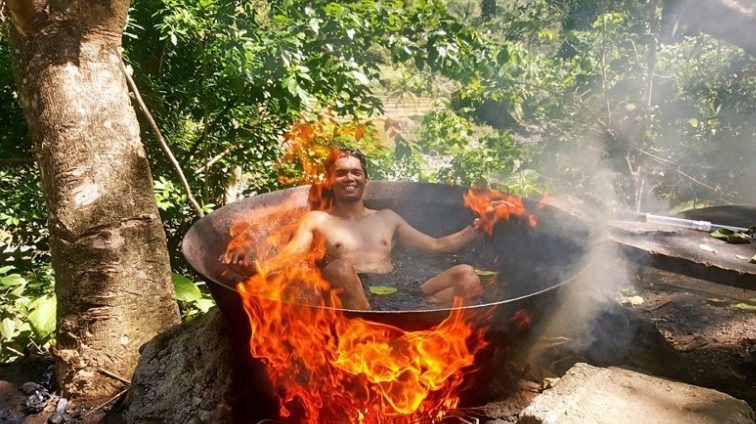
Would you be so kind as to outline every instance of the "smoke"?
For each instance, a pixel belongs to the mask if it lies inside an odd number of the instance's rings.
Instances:
[[[619,125],[616,133],[610,135],[592,128],[581,134],[573,134],[571,141],[550,144],[548,152],[540,157],[536,166],[540,173],[551,178],[553,188],[551,204],[581,219],[589,229],[589,236],[572,241],[585,249],[582,271],[577,278],[561,290],[559,301],[543,331],[544,340],[567,337],[571,351],[596,352],[601,363],[603,347],[611,346],[611,351],[629,351],[639,327],[637,320],[616,316],[616,299],[631,288],[635,273],[632,265],[623,259],[617,244],[611,241],[610,232],[611,222],[620,219],[622,212],[649,205],[664,208],[664,201],[632,188],[645,186],[641,176],[634,176],[626,170],[633,165],[627,162],[628,149],[620,149],[609,141],[633,136],[637,132],[636,128]],[[549,351],[541,349],[544,344],[537,344],[529,359],[529,363],[544,365],[543,356],[549,356]],[[605,112],[606,103],[598,102],[587,109],[596,117]],[[563,235],[575,233],[565,230]]]
[[[600,365],[611,363],[633,365],[633,361],[645,361],[642,366],[658,374],[670,375],[675,364],[674,355],[654,325],[639,318],[632,309],[619,307],[616,299],[631,291],[637,274],[635,266],[624,260],[617,244],[610,241],[610,222],[619,218],[623,209],[668,214],[673,207],[707,205],[703,201],[722,203],[756,203],[756,166],[752,163],[756,153],[756,109],[753,102],[755,59],[727,42],[728,37],[720,33],[718,39],[700,36],[676,40],[675,44],[657,45],[644,76],[618,84],[605,93],[610,102],[598,98],[585,108],[586,122],[593,117],[613,116],[609,129],[589,125],[583,134],[575,131],[540,158],[539,171],[552,178],[555,186],[556,205],[587,221],[595,234],[586,257],[587,268],[581,277],[563,291],[563,298],[544,332],[546,336],[567,336],[572,348]],[[726,20],[710,19],[712,25],[719,24],[730,33],[742,30]],[[537,350],[531,360],[536,361],[545,352]],[[650,359],[638,359],[651,351]],[[689,7],[691,1],[675,2]]]
[[[607,161],[607,156],[603,140],[597,137],[580,139],[581,149],[562,148],[540,164],[543,169],[557,169],[578,170],[582,176],[572,193],[554,193],[552,204],[582,219],[589,228],[589,237],[574,241],[575,245],[585,247],[583,270],[577,279],[563,288],[558,305],[544,331],[547,337],[568,336],[573,344],[584,346],[590,345],[595,339],[596,318],[610,301],[631,284],[632,271],[627,263],[621,259],[616,245],[609,241],[609,224],[625,206],[617,190],[618,174]]]

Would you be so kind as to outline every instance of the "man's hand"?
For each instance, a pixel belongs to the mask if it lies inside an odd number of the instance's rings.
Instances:
[[[484,214],[480,218],[476,218],[473,223],[473,228],[480,233],[485,232],[491,235],[494,225],[504,217],[508,217],[510,209],[516,206],[505,200],[492,200],[488,206]]]
[[[250,276],[259,272],[257,261],[252,258],[248,258],[245,252],[241,251],[223,253],[218,259],[218,261],[229,266],[237,274],[245,276]]]
[[[471,225],[473,229],[476,233],[481,234],[485,231],[484,230],[481,219],[476,217]]]
[[[492,200],[486,211],[486,216],[494,216],[498,215],[499,208],[513,208],[516,206],[511,203],[505,200]]]

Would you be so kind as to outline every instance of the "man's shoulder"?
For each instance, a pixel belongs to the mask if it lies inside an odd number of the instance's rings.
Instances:
[[[310,210],[312,211],[307,211],[305,214],[305,216],[326,216],[330,215],[330,213],[326,211],[320,210]]]
[[[319,211],[310,211],[306,212],[302,218],[302,222],[316,225],[328,219],[331,215],[327,212],[317,210]]]
[[[398,215],[394,210],[387,208],[386,209],[382,209],[376,210],[376,213],[388,215],[394,215],[398,216]]]
[[[391,209],[381,209],[375,211],[375,215],[381,218],[388,220],[394,220],[401,219],[400,215],[398,213]]]

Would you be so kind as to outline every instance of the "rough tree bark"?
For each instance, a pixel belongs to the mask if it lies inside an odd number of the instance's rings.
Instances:
[[[44,189],[49,211],[50,239],[58,300],[56,362],[58,380],[65,396],[81,401],[94,401],[111,396],[123,388],[123,384],[101,370],[130,379],[139,356],[138,348],[158,333],[180,321],[172,287],[165,236],[152,192],[152,178],[134,110],[131,106],[121,65],[121,40],[130,2],[126,0],[6,0],[11,16],[12,54],[20,101],[30,128],[36,159],[42,172]]]

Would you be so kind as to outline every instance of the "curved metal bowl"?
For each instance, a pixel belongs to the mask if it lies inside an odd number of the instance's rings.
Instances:
[[[538,222],[536,227],[529,226],[526,220],[514,219],[498,224],[492,237],[486,237],[476,242],[476,251],[480,253],[480,263],[487,264],[487,269],[497,270],[508,284],[507,297],[489,303],[465,306],[466,312],[484,314],[492,327],[507,327],[513,314],[518,309],[527,309],[533,319],[538,320],[551,305],[559,288],[570,282],[585,266],[584,260],[588,245],[589,227],[582,221],[554,207],[546,206],[535,212]],[[258,214],[256,220],[266,224],[257,234],[250,234],[253,242],[267,236],[269,228],[275,228],[286,223],[283,214],[270,212],[284,202],[292,208],[306,209],[309,186],[303,186],[248,198],[223,207],[196,222],[187,233],[183,241],[182,250],[190,265],[210,283],[209,288],[219,307],[235,328],[248,336],[250,327],[235,288],[238,281],[217,258],[224,252],[231,238],[229,231],[233,224],[254,214]],[[366,188],[365,199],[366,206],[377,209],[390,208],[398,213],[413,226],[431,235],[440,236],[457,230],[470,223],[474,216],[463,204],[462,196],[468,188],[434,184],[407,182],[385,182],[371,181]],[[439,323],[450,314],[451,308],[441,307],[436,309],[391,311],[345,311],[346,315],[394,325],[406,330],[424,329]],[[525,200],[527,210],[536,210],[536,202]]]

